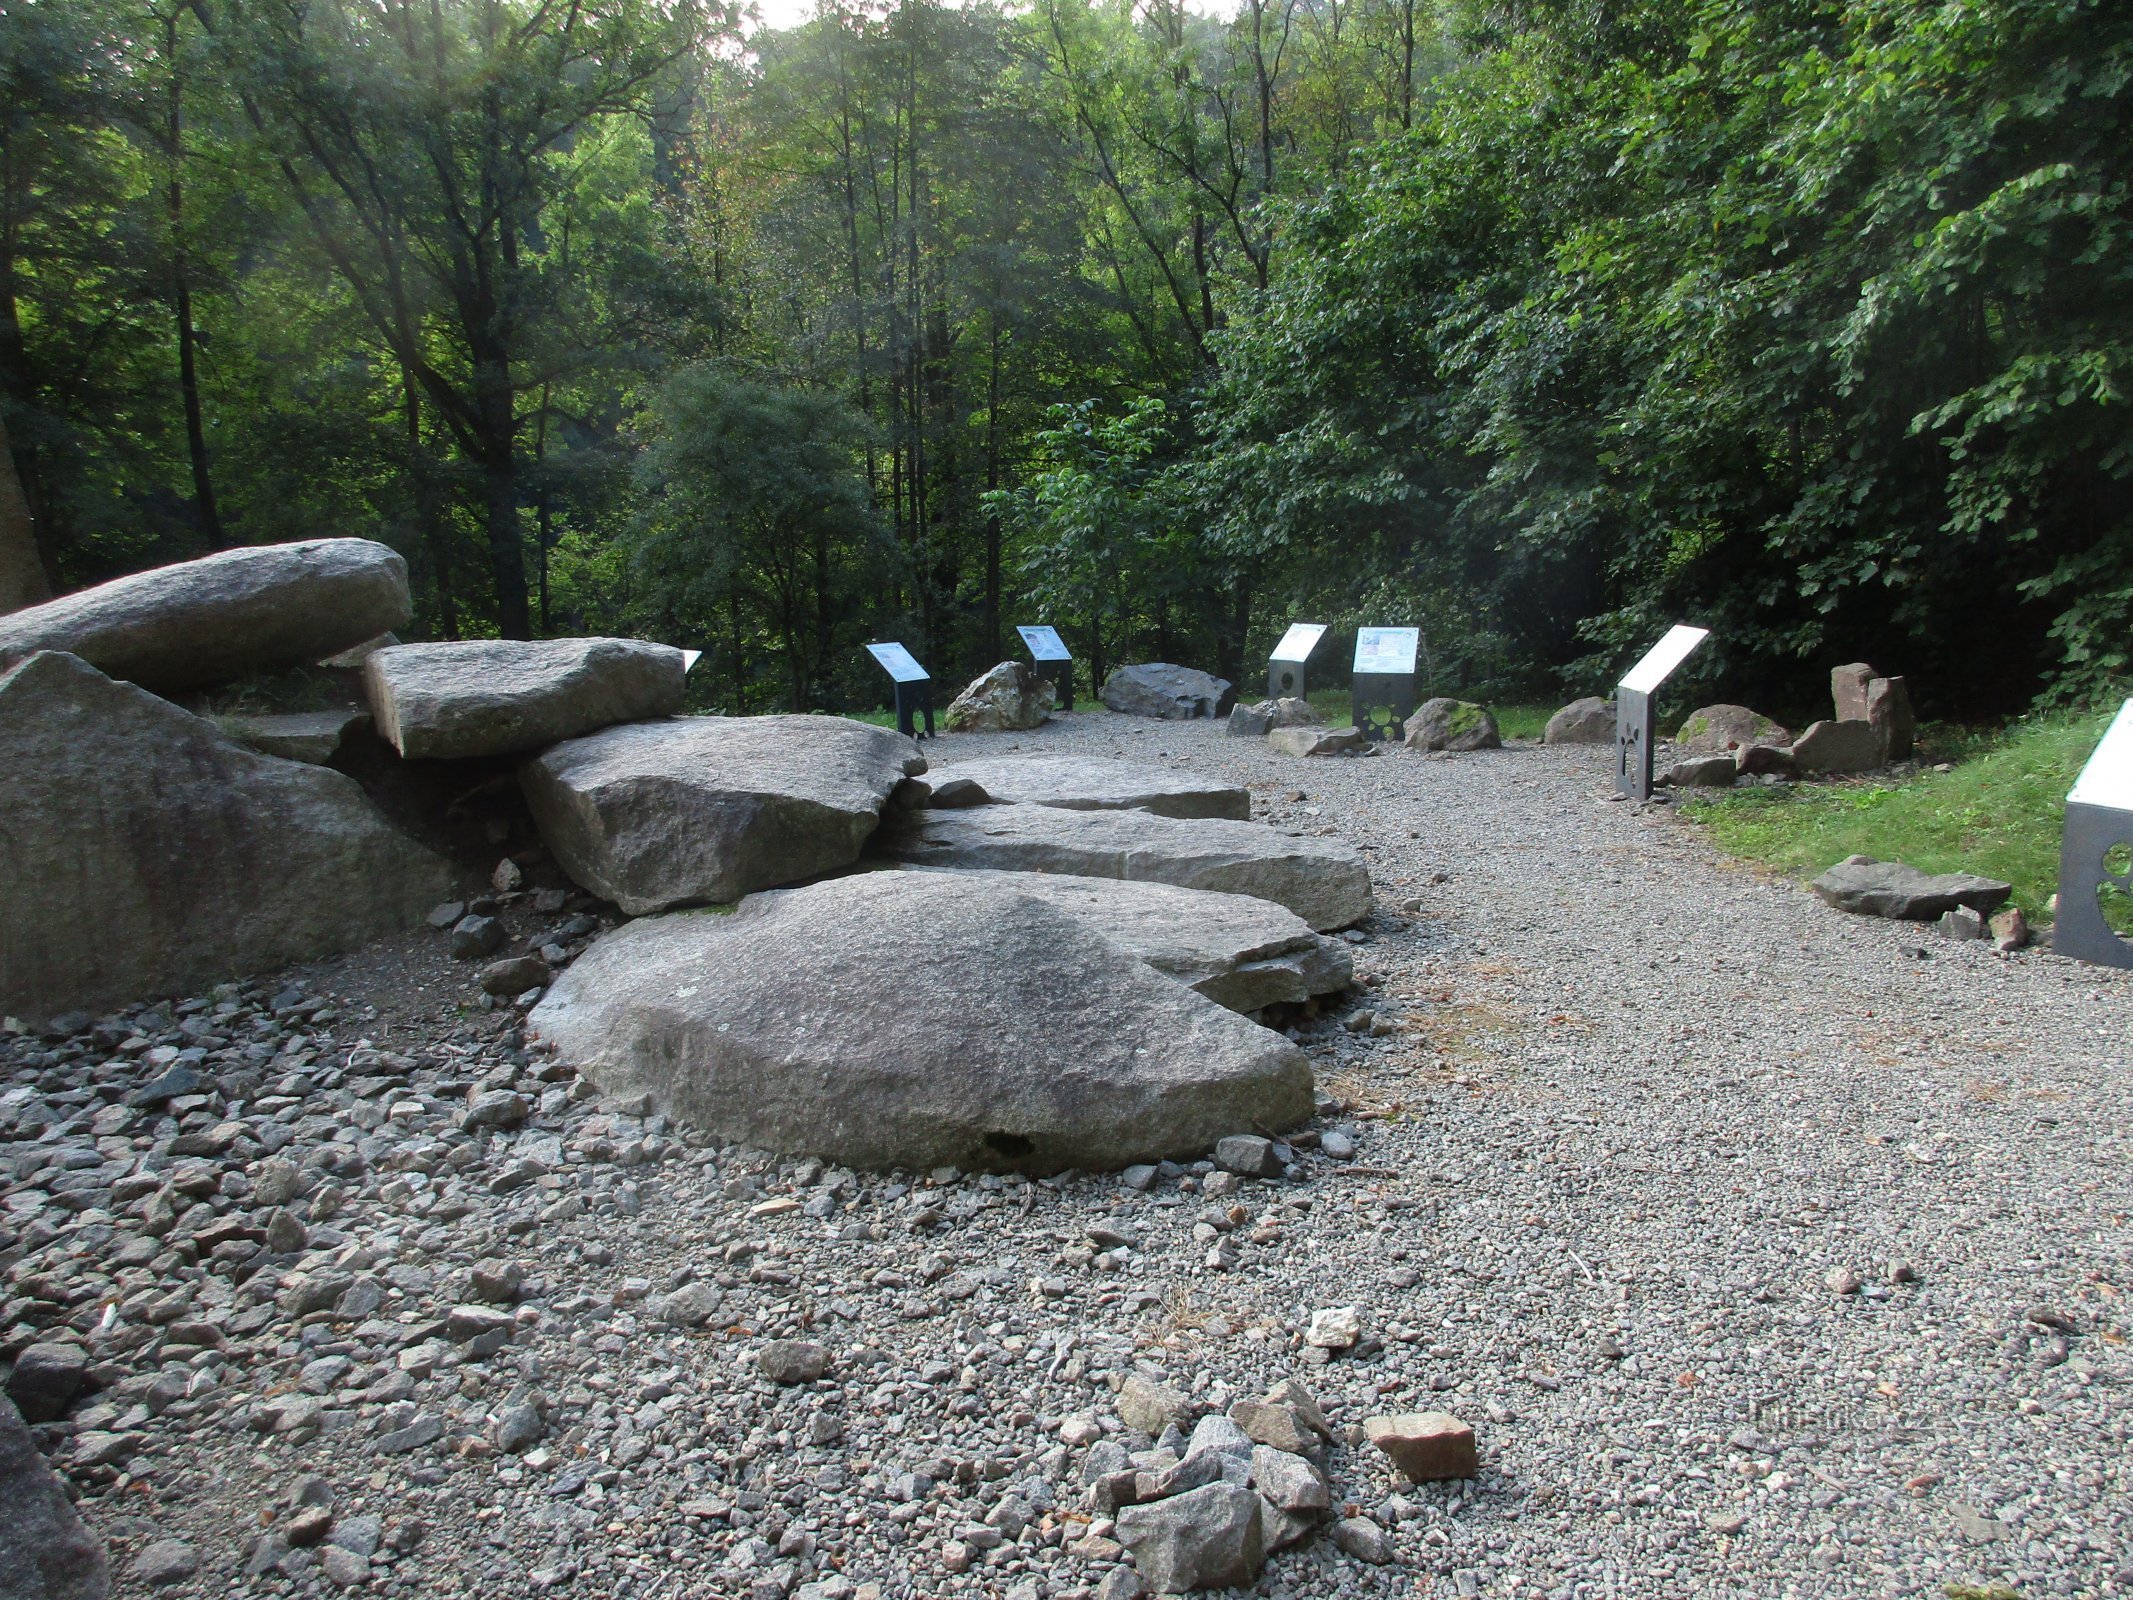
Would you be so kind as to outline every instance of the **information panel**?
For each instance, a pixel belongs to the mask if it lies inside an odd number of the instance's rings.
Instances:
[[[684,658],[684,671],[685,675],[692,670],[697,661],[701,658],[703,652],[696,650],[684,649],[682,653]]]
[[[1640,660],[1620,682],[1620,688],[1648,695],[1655,691],[1709,635],[1709,630],[1685,625],[1676,625]]]
[[[1414,673],[1419,645],[1419,627],[1366,627],[1358,631],[1353,667],[1356,674],[1398,675]]]
[[[928,681],[931,676],[899,641],[867,645],[866,649],[895,682],[904,683]]]
[[[2068,799],[2069,803],[2133,812],[2133,700],[2127,700],[2083,769]]]
[[[1071,653],[1060,637],[1055,627],[1022,625],[1017,630],[1034,661],[1042,662],[1071,660]]]
[[[1288,629],[1269,657],[1271,661],[1301,663],[1306,662],[1327,630],[1327,625],[1314,623],[1294,623]]]

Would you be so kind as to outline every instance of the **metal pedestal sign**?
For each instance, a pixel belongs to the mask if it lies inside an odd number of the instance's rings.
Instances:
[[[1059,709],[1071,711],[1073,707],[1073,671],[1071,654],[1054,627],[1022,625],[1017,630],[1042,676],[1049,678],[1055,686],[1055,702]]]
[[[867,650],[893,680],[898,730],[907,736],[918,737],[917,721],[922,716],[925,737],[934,736],[934,725],[930,676],[901,643],[867,644]]]
[[[1416,701],[1415,666],[1419,645],[1419,627],[1367,627],[1358,630],[1352,677],[1352,719],[1366,740],[1402,740],[1405,719],[1414,713]]]
[[[1651,797],[1654,762],[1654,735],[1651,697],[1663,683],[1709,635],[1709,630],[1678,624],[1633,667],[1617,686],[1616,784],[1623,793],[1641,802]]]
[[[1269,657],[1268,698],[1305,697],[1307,693],[1305,668],[1309,657],[1327,630],[1327,625],[1312,623],[1293,623]]]
[[[2133,943],[2114,930],[2105,916],[2100,898],[2105,890],[2115,890],[2123,908],[2133,894],[2133,699],[2123,705],[2068,796],[2062,842],[2057,913],[2051,936],[2054,952],[2096,964],[2133,969]]]

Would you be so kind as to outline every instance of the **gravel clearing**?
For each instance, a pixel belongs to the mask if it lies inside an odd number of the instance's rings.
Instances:
[[[1186,1397],[1190,1418],[1300,1378],[1342,1441],[1325,1458],[1339,1527],[1273,1556],[1253,1592],[1270,1596],[1937,1596],[1948,1583],[2010,1584],[2021,1596],[2133,1594],[2133,1232],[2128,1232],[2130,976],[1831,912],[1802,887],[1726,861],[1674,815],[1607,800],[1605,747],[1296,760],[1199,725],[1083,713],[1030,733],[943,738],[938,755],[1113,754],[1242,778],[1267,822],[1346,838],[1370,860],[1380,909],[1352,938],[1360,994],[1296,1025],[1318,1071],[1322,1110],[1280,1178],[1197,1169],[1061,1179],[859,1174],[719,1146],[607,1103],[525,1043],[438,932],[51,1039],[0,1038],[0,1239],[6,1351],[71,1340],[98,1388],[36,1434],[79,1489],[122,1594],[744,1596],[749,1600],[1130,1595],[1137,1587],[1088,1502],[1083,1467],[1132,1437],[1116,1390],[1131,1375]],[[1366,1416],[1448,1411],[1477,1432],[1481,1476],[1412,1488],[1363,1437]],[[502,911],[513,942],[567,961],[591,932],[582,902],[519,894]],[[1358,1341],[1308,1342],[1315,1314],[1349,1307]]]

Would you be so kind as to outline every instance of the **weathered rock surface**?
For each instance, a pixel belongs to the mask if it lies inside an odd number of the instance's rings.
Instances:
[[[1868,720],[1867,699],[1868,687],[1877,676],[1871,664],[1858,662],[1838,666],[1831,671],[1831,688],[1835,720]]]
[[[217,719],[228,734],[263,754],[314,765],[326,764],[338,750],[343,739],[369,721],[369,713],[355,708],[291,713],[238,714]]]
[[[685,657],[679,649],[642,640],[610,638],[571,638],[535,641],[476,640],[397,646],[374,651],[363,663],[365,690],[381,736],[407,758],[461,758],[526,751],[612,725],[666,716],[681,709],[685,696]]]
[[[1366,1438],[1387,1456],[1403,1475],[1415,1483],[1472,1477],[1479,1471],[1474,1429],[1446,1412],[1422,1412],[1368,1417],[1364,1424]]]
[[[405,561],[383,543],[350,538],[239,548],[118,579],[0,617],[0,668],[42,649],[72,653],[109,676],[164,693],[222,683],[244,675],[312,663],[379,633],[404,625],[412,614]]]
[[[942,869],[956,876],[984,880],[1054,905],[1159,970],[1230,1010],[1248,1014],[1275,1004],[1298,1004],[1313,997],[1345,990],[1352,983],[1352,956],[1346,943],[1317,933],[1291,912],[1264,899],[1110,878]]]
[[[1446,697],[1436,697],[1424,702],[1405,722],[1405,744],[1414,750],[1463,752],[1501,747],[1500,731],[1492,714],[1483,706]]]
[[[1250,793],[1243,785],[1192,770],[1100,758],[1032,755],[967,759],[939,769],[933,776],[934,787],[955,779],[974,780],[994,802],[1044,806],[1072,810],[1137,810],[1168,817],[1250,819]]]
[[[1102,702],[1113,712],[1172,720],[1185,720],[1225,716],[1230,709],[1235,689],[1228,681],[1197,670],[1168,663],[1151,663],[1121,667],[1112,672],[1101,689]]]
[[[1269,748],[1279,754],[1302,758],[1333,756],[1360,752],[1367,746],[1360,730],[1353,726],[1329,729],[1321,727],[1295,725],[1274,728],[1266,737]]]
[[[1674,741],[1678,752],[1684,754],[1720,754],[1751,744],[1788,745],[1791,741],[1791,734],[1780,725],[1745,706],[1721,703],[1701,708],[1691,713],[1680,726]]]
[[[227,738],[211,723],[131,685],[114,682],[69,654],[43,653],[0,676],[0,771],[7,774],[8,804],[0,810],[0,1008],[30,1017],[166,993],[356,947],[392,929],[413,926],[452,886],[447,865],[395,831],[351,779],[337,772],[260,755]]]
[[[1366,915],[1371,904],[1368,869],[1353,848],[1332,838],[1291,836],[1260,824],[1218,820],[1165,818],[1135,811],[1075,812],[1047,806],[990,806],[962,812],[923,811],[896,818],[881,840],[884,851],[912,865],[962,867],[1114,878],[1249,895],[1282,905],[1320,931],[1344,927]]]
[[[1181,1593],[1197,1589],[1250,1586],[1265,1564],[1260,1497],[1248,1488],[1217,1481],[1151,1504],[1122,1507],[1117,1516],[1117,1538],[1132,1553],[1141,1575],[1157,1593]]]
[[[1895,919],[1933,921],[1960,905],[1987,917],[2012,895],[2011,884],[1968,874],[1929,875],[1900,862],[1880,862],[1865,856],[1853,856],[1839,863],[1814,880],[1812,887],[1829,904],[1850,912]]]
[[[1869,683],[1866,693],[1866,717],[1879,736],[1883,758],[1892,761],[1908,759],[1914,752],[1917,722],[1910,700],[1905,678],[1875,678]]]
[[[1738,776],[1750,776],[1769,774],[1791,776],[1797,771],[1791,750],[1787,747],[1751,743],[1739,747],[1734,753],[1733,758]]]
[[[970,683],[948,708],[942,722],[947,732],[994,732],[1024,730],[1042,725],[1054,707],[1056,695],[1054,684],[1025,662],[1003,661]]]
[[[1741,771],[1733,755],[1703,755],[1689,757],[1674,764],[1665,775],[1665,782],[1676,787],[1729,787],[1734,784]]]
[[[991,880],[952,874],[882,872],[751,897],[732,914],[687,913],[634,922],[593,946],[557,982],[531,1016],[532,1029],[611,1096],[646,1094],[664,1112],[725,1139],[867,1167],[1103,1168],[1200,1152],[1238,1126],[1286,1127],[1311,1114],[1312,1077],[1296,1047],[1162,976],[1067,912]]]
[[[0,1399],[0,1593],[23,1600],[103,1600],[110,1590],[103,1544],[84,1526],[58,1479],[36,1447],[13,1404]]]
[[[1802,774],[1858,772],[1872,770],[1884,764],[1882,737],[1869,721],[1824,721],[1813,722],[1790,747],[1795,769]]]
[[[1230,713],[1228,732],[1234,737],[1263,737],[1278,728],[1314,726],[1325,720],[1306,698],[1290,696],[1259,701],[1250,705],[1238,704]]]
[[[1617,729],[1617,711],[1612,702],[1599,697],[1588,696],[1580,698],[1561,708],[1548,720],[1542,740],[1547,744],[1609,744],[1614,741]]]
[[[727,903],[758,889],[796,882],[852,863],[877,825],[886,800],[901,780],[926,770],[914,742],[894,731],[836,717],[788,715],[761,717],[693,717],[621,725],[558,745],[520,768],[520,782],[547,845],[574,880],[637,917],[686,903]]]

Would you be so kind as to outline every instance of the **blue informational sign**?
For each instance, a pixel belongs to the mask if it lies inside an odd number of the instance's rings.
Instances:
[[[930,681],[930,675],[900,642],[868,644],[865,648],[896,683],[903,683]]]
[[[1034,660],[1040,662],[1066,661],[1071,659],[1071,653],[1054,627],[1022,625],[1017,630]]]

